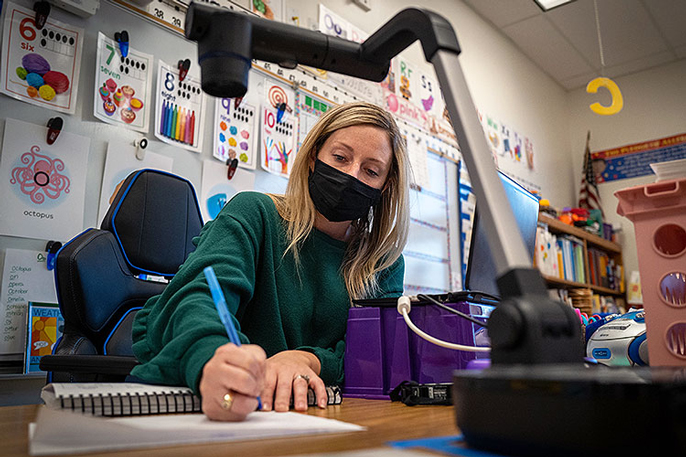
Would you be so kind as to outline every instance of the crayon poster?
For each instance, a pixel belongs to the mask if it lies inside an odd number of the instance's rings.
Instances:
[[[132,144],[116,141],[112,141],[108,144],[100,196],[100,200],[97,224],[99,227],[105,216],[119,184],[125,180],[133,171],[140,169],[155,169],[170,172],[172,171],[173,159],[164,155],[152,152],[148,148],[142,161],[136,158],[136,149]]]
[[[145,133],[148,129],[148,114],[150,99],[153,56],[129,48],[126,58],[123,56],[118,43],[99,32],[98,36],[94,104],[94,116],[104,122],[121,126]]]
[[[3,31],[2,60],[0,66],[0,92],[27,103],[65,113],[74,114],[76,107],[78,86],[84,37],[84,30],[55,20],[50,17],[42,29],[38,30],[35,24],[36,12],[6,1]]]
[[[273,81],[267,80],[264,85],[265,97],[261,110],[261,154],[262,168],[268,172],[286,177],[290,175],[290,167],[295,158],[294,139],[296,134],[297,122],[294,110],[295,102],[295,91],[289,87]]]
[[[203,160],[202,181],[200,200],[201,211],[205,222],[212,220],[216,217],[227,202],[236,194],[241,191],[252,190],[255,188],[255,173],[250,170],[242,169],[236,170],[230,181],[227,176],[228,170],[228,166],[213,160]]]
[[[158,68],[158,78],[156,96],[155,121],[155,136],[164,142],[178,146],[194,152],[200,153],[202,149],[203,115],[205,108],[205,96],[201,89],[200,78],[188,73],[182,82],[178,70],[160,60]]]
[[[24,368],[24,374],[42,372],[39,367],[39,363],[42,356],[51,354],[54,346],[63,333],[64,329],[64,321],[57,303],[28,302],[28,317],[26,350]]]
[[[90,138],[63,131],[53,145],[46,144],[47,127],[32,124],[12,119],[6,119],[2,152],[0,159],[0,213],[0,234],[44,240],[67,241],[83,230],[84,203]]]
[[[257,145],[256,119],[259,114],[258,106],[255,102],[255,97],[249,97],[250,90],[242,100],[223,98],[216,98],[215,103],[214,136],[214,143],[213,156],[224,163],[237,157],[239,166],[250,169],[256,169]]]

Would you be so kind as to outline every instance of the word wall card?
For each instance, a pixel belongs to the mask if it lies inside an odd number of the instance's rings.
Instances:
[[[179,81],[179,70],[160,60],[158,68],[158,80],[156,98],[155,121],[155,136],[164,142],[187,149],[194,152],[200,153],[202,149],[203,115],[205,111],[205,95],[201,89],[200,78],[188,74],[183,81]]]
[[[99,32],[97,50],[94,107],[94,116],[107,123],[123,126],[140,132],[147,133],[149,120],[148,109],[150,98],[153,56],[130,48],[127,57],[122,56],[118,43]]]

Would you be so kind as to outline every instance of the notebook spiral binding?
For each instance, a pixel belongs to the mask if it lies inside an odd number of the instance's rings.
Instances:
[[[188,391],[181,390],[177,392],[147,393],[142,395],[136,392],[134,396],[129,393],[124,394],[105,394],[71,395],[60,398],[62,409],[80,410],[83,414],[89,412],[93,415],[112,417],[117,416],[127,416],[200,412],[201,408],[200,399]]]

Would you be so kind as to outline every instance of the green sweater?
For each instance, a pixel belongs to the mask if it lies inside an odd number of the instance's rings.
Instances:
[[[328,385],[340,384],[343,379],[344,338],[350,301],[340,270],[347,243],[334,239],[315,229],[305,241],[300,252],[301,267],[298,272],[292,253],[283,256],[287,246],[284,222],[269,196],[254,192],[243,192],[238,194],[225,206],[216,219],[206,224],[194,242],[197,248],[187,259],[162,294],[151,298],[137,314],[133,326],[133,352],[141,363],[130,374],[150,383],[190,386],[197,393],[202,369],[218,347],[229,342],[226,331],[219,318],[203,273],[204,267],[213,266],[242,341],[260,345],[269,357],[284,350],[303,350],[315,354],[321,362],[320,378]],[[379,275],[380,297],[400,296],[403,289],[404,261],[402,257]]]

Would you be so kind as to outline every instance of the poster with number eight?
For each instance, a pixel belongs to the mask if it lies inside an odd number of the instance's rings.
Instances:
[[[200,78],[188,73],[182,82],[179,77],[179,70],[160,60],[158,68],[158,80],[156,96],[155,121],[154,133],[157,138],[167,143],[187,149],[194,152],[200,153],[202,149],[202,137],[205,107],[205,96],[201,89]]]
[[[118,43],[99,32],[97,50],[94,105],[94,116],[107,123],[120,125],[144,133],[148,131],[151,84],[153,56],[130,48],[126,57],[122,56]]]
[[[41,30],[37,30],[35,23],[36,12],[6,1],[2,40],[2,60],[0,64],[0,92],[27,103],[65,113],[71,114],[75,112],[84,36],[83,29],[59,22],[49,17]]]
[[[264,100],[262,104],[261,127],[261,156],[262,168],[268,172],[286,177],[290,175],[291,166],[295,158],[294,138],[296,133],[297,121],[295,114],[295,93],[292,88],[272,80],[266,80],[264,86]]]

